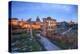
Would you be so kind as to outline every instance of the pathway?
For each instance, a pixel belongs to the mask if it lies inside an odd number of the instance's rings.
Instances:
[[[50,50],[60,50],[60,48],[54,44],[49,41],[46,37],[40,36],[40,34],[38,34],[36,35],[41,38],[40,39],[39,42],[40,40],[41,44],[43,44],[44,48],[49,51]]]

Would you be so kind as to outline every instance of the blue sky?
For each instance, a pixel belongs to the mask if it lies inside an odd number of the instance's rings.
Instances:
[[[32,21],[35,21],[37,16],[41,17],[40,18],[41,21],[42,19],[47,17],[50,16],[54,19],[56,19],[58,21],[72,21],[70,20],[77,22],[78,14],[77,15],[78,10],[76,9],[78,9],[77,5],[70,5],[66,4],[68,5],[64,4],[60,4],[46,3],[40,3],[26,2],[20,2],[14,1],[13,0],[12,4],[11,8],[12,6],[11,13],[11,17],[13,18],[17,18],[21,19],[26,20],[30,18],[32,18]]]

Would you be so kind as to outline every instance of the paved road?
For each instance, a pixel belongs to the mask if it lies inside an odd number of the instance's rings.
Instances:
[[[60,50],[60,48],[54,44],[49,41],[46,37],[40,36],[40,34],[38,34],[36,35],[42,39],[38,40],[43,44],[44,48],[49,51],[50,50]]]

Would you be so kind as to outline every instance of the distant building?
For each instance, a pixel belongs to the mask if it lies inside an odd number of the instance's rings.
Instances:
[[[45,36],[51,37],[52,34],[54,34],[56,27],[57,23],[55,19],[50,18],[52,17],[46,17],[48,18],[43,18],[43,25],[42,30],[42,34]]]
[[[28,21],[23,21],[23,19],[21,20],[16,19],[18,18],[10,18],[9,21],[9,25],[11,25],[13,27],[19,26],[20,28],[25,29],[30,29],[30,27],[31,29],[30,24],[32,25],[32,29],[41,29],[41,22],[38,16],[36,19],[36,21],[31,21],[31,19],[27,20]]]
[[[78,29],[78,23],[71,21],[69,22],[69,26],[73,28],[74,29]]]
[[[16,25],[14,26],[18,25],[18,19],[16,18],[10,18],[9,21],[11,25]]]
[[[69,22],[70,27],[72,27],[75,23],[72,21]]]

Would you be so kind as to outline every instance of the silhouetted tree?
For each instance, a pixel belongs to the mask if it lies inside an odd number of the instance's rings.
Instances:
[[[39,22],[40,22],[40,20],[39,16],[37,16],[36,21]]]

